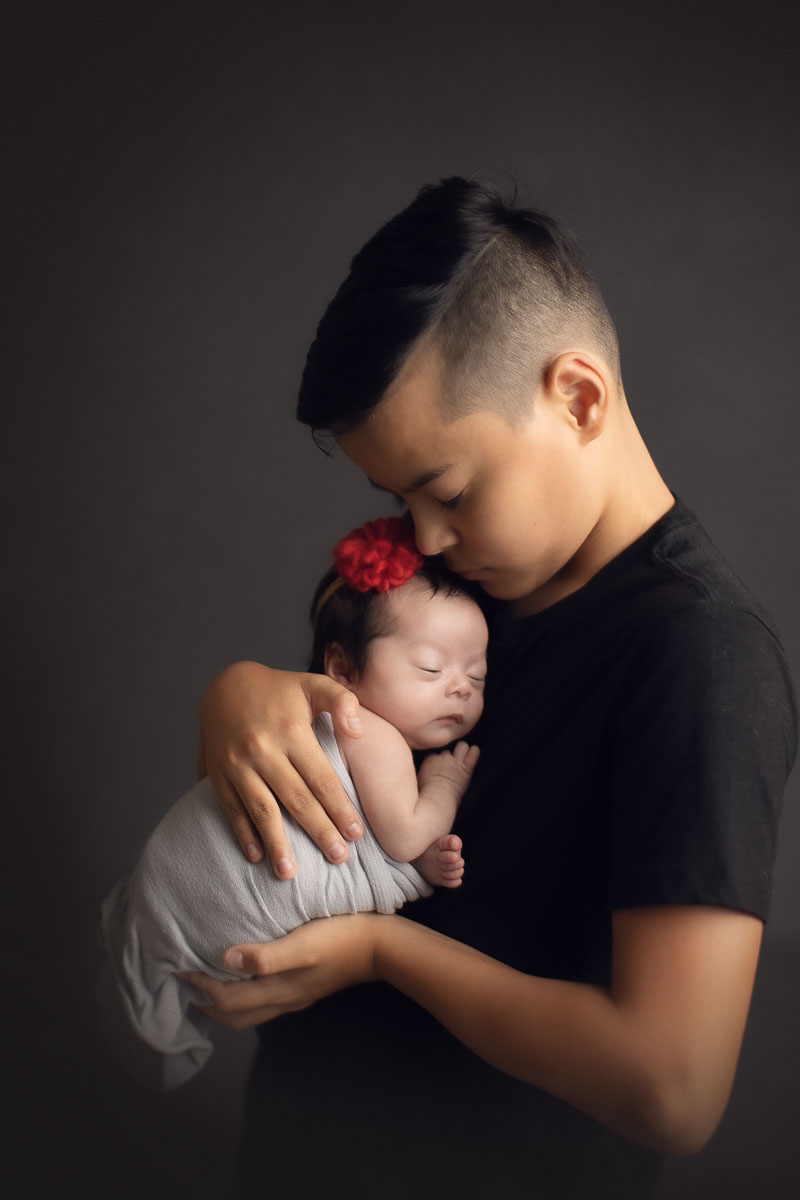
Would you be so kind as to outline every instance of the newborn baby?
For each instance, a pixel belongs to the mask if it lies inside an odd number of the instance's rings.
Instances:
[[[430,893],[431,885],[458,886],[463,869],[460,840],[448,833],[477,761],[478,749],[458,740],[473,728],[482,712],[488,633],[484,616],[460,579],[417,552],[409,526],[398,517],[371,522],[342,539],[335,551],[336,565],[319,584],[312,606],[314,644],[311,665],[350,688],[360,700],[363,737],[338,741],[329,713],[318,716],[314,729],[351,802],[364,819],[365,831],[343,864],[331,865],[303,829],[285,812],[282,817],[298,869],[293,880],[278,880],[267,862],[248,863],[236,841],[209,779],[201,780],[169,810],[147,842],[132,876],[119,882],[102,905],[102,933],[108,956],[100,984],[105,1032],[133,1075],[151,1086],[171,1089],[198,1072],[211,1052],[211,1021],[201,1011],[202,995],[175,973],[199,969],[220,979],[240,978],[222,967],[222,955],[231,944],[270,941],[315,918],[365,911],[392,912],[408,901]],[[411,750],[439,750],[425,757],[417,773]]]

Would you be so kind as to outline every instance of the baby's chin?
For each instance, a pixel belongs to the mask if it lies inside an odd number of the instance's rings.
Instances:
[[[474,723],[465,724],[451,723],[443,723],[440,727],[429,730],[417,731],[412,735],[404,735],[411,749],[423,751],[441,749],[453,743],[466,738],[474,727]]]

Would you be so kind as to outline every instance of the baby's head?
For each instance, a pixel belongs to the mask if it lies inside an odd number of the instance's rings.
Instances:
[[[319,582],[310,611],[315,634],[309,670],[324,673],[349,687],[366,707],[394,725],[414,750],[442,747],[470,732],[482,712],[488,632],[484,616],[462,580],[437,560],[424,560],[416,549],[410,527],[398,517],[369,522],[340,541],[335,550],[336,566]]]

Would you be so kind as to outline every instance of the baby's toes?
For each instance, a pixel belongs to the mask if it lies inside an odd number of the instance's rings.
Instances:
[[[452,852],[460,853],[463,846],[462,840],[458,835],[452,834],[443,835],[439,840],[437,846],[439,853]]]
[[[451,887],[455,887],[461,884],[464,873],[464,865],[462,861],[461,864],[451,869],[444,869],[441,873],[442,886]]]

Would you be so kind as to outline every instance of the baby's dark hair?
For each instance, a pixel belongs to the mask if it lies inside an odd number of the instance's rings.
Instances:
[[[392,631],[391,619],[385,600],[389,593],[372,590],[361,592],[344,583],[327,598],[317,614],[320,600],[326,590],[338,577],[337,567],[332,567],[320,581],[315,591],[310,610],[310,617],[313,629],[313,645],[308,670],[322,675],[325,670],[325,653],[329,646],[337,643],[348,657],[356,676],[362,675],[367,663],[369,647],[374,638],[389,635]],[[480,589],[449,570],[441,558],[427,558],[411,578],[425,581],[433,594],[443,591],[446,596],[464,595],[479,603]]]

